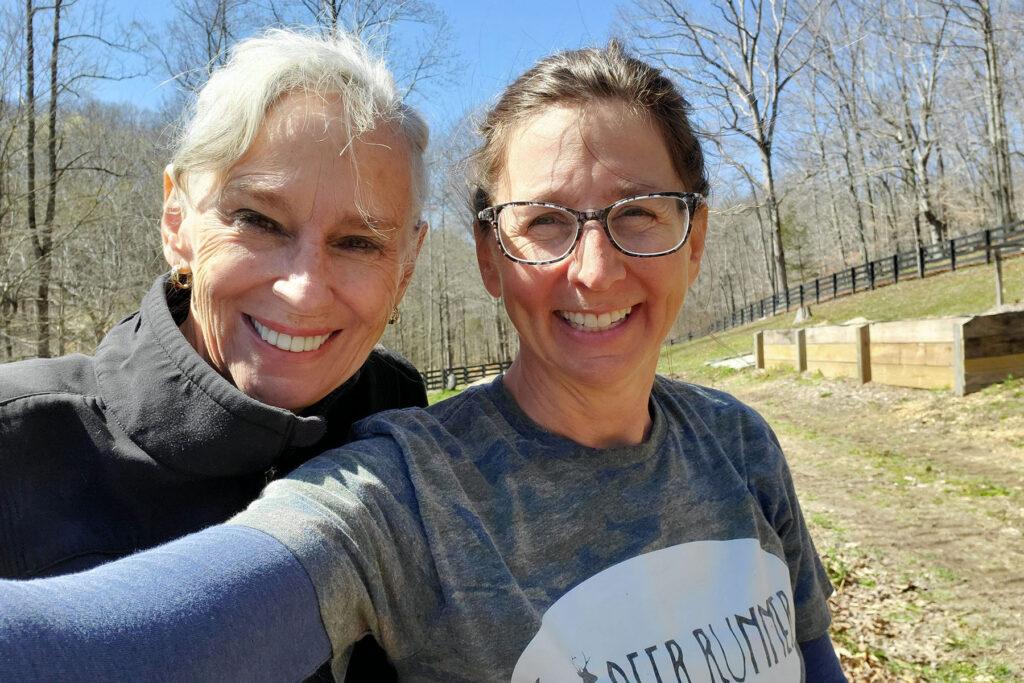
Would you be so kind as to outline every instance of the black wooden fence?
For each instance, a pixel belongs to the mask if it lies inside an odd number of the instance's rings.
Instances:
[[[1024,219],[1008,225],[981,231],[944,242],[922,247],[915,251],[901,252],[826,275],[790,287],[788,291],[745,304],[712,324],[701,333],[689,336],[694,338],[738,326],[797,307],[834,299],[842,296],[897,283],[901,280],[918,278],[975,264],[991,263],[997,250],[1004,256],[1024,253]]]
[[[470,366],[431,370],[421,373],[428,391],[464,386],[476,380],[504,372],[511,364],[510,360]]]

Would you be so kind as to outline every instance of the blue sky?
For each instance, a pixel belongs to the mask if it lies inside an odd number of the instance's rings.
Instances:
[[[506,84],[542,56],[558,50],[606,42],[616,26],[616,2],[597,0],[434,0],[434,4],[447,14],[463,70],[452,85],[426,99],[415,102],[432,123],[442,126],[491,98]],[[161,73],[155,71],[155,77],[143,77],[97,87],[95,94],[105,100],[131,102],[139,106],[151,108],[157,106],[167,85],[160,82]],[[155,27],[166,21],[172,11],[170,2],[145,2],[144,19]],[[109,0],[111,12],[125,19],[138,14],[138,0]]]

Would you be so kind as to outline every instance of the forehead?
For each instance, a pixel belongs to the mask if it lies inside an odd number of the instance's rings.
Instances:
[[[510,133],[505,152],[505,161],[496,191],[498,201],[527,200],[544,200],[566,203],[579,208],[593,208],[633,194],[661,191],[680,191],[685,189],[675,170],[661,131],[648,117],[636,113],[623,103],[606,101],[579,107],[551,107],[528,119]]]
[[[387,213],[389,218],[403,222],[411,211],[413,185],[409,144],[396,125],[383,124],[352,139],[341,99],[302,93],[287,95],[269,110],[260,130],[247,153],[224,174],[221,189],[225,192],[280,194],[286,203],[299,204],[304,201],[318,203],[333,202],[340,211],[368,211],[374,214]]]

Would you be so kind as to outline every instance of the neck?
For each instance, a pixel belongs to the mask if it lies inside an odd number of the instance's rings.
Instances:
[[[524,361],[521,354],[505,374],[504,383],[522,410],[533,420],[548,431],[568,438],[584,446],[600,448],[639,444],[647,437],[652,423],[649,408],[649,401],[654,379],[653,372],[642,372],[638,369],[635,375],[628,380],[612,385],[580,385],[555,376]]]

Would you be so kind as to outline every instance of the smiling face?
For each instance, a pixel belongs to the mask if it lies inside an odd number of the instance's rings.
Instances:
[[[267,404],[295,411],[312,405],[354,374],[378,340],[412,273],[412,265],[425,231],[414,231],[409,147],[396,128],[384,127],[363,135],[344,153],[347,137],[339,117],[344,113],[339,100],[294,93],[283,98],[266,116],[262,129],[248,152],[219,179],[211,173],[193,173],[189,183],[190,202],[181,202],[181,191],[173,191],[165,203],[162,230],[165,256],[171,265],[188,265],[194,276],[189,316],[181,330],[202,357],[243,392]]]
[[[501,296],[520,337],[519,370],[535,384],[555,381],[574,389],[650,391],[661,345],[674,322],[698,270],[706,224],[706,208],[697,210],[688,244],[671,255],[649,258],[630,257],[615,249],[597,221],[589,221],[574,252],[558,263],[542,266],[517,264],[501,256],[491,232],[478,236],[477,254],[486,288],[494,296]],[[626,197],[656,192],[689,190],[675,171],[660,131],[653,123],[614,100],[580,107],[554,107],[528,120],[510,135],[503,170],[492,196],[494,203],[523,200],[549,202],[580,210],[599,209]]]

